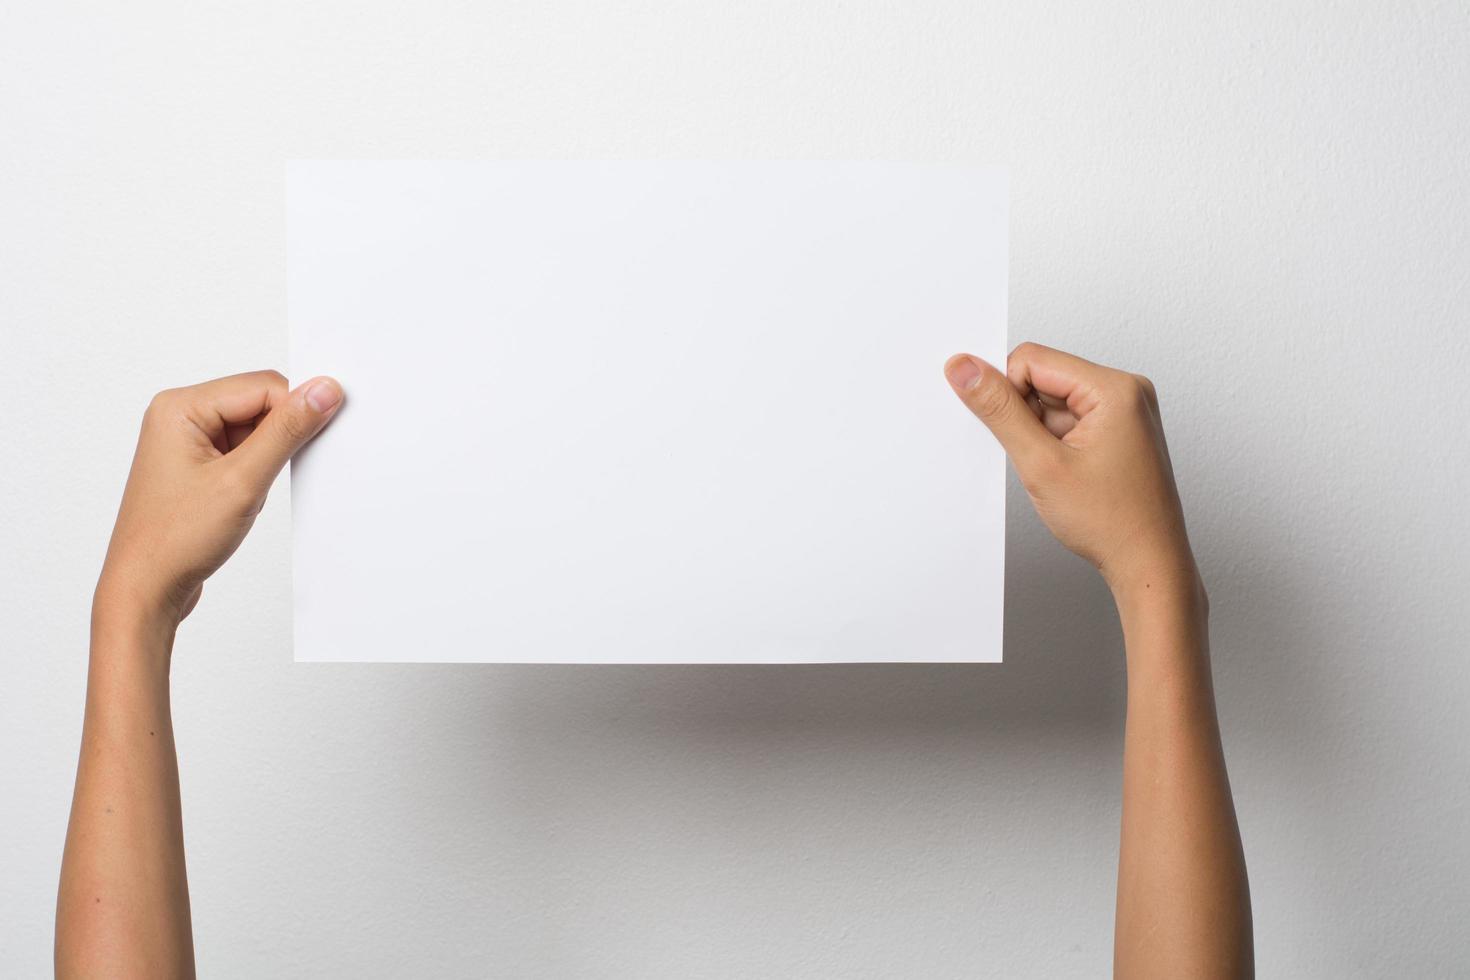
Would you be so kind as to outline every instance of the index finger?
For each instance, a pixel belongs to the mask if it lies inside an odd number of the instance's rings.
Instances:
[[[279,371],[263,370],[224,377],[182,389],[185,404],[194,421],[212,437],[220,434],[229,426],[248,423],[260,417],[284,399],[288,391],[287,380]]]
[[[1007,376],[1024,396],[1034,392],[1062,401],[1073,414],[1080,418],[1095,408],[1110,376],[1116,373],[1111,369],[1074,355],[1027,341],[1014,349],[1007,360]]]

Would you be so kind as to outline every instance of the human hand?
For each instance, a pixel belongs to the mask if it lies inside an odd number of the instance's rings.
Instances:
[[[197,603],[204,581],[234,553],[262,508],[270,485],[288,460],[326,425],[341,405],[342,389],[332,378],[315,378],[289,392],[285,377],[273,370],[238,375],[159,393],[149,404],[94,601],[94,611],[141,616],[148,624],[167,630],[175,628]]]
[[[1194,588],[1197,577],[1164,436],[1156,393],[1147,378],[1098,365],[1069,354],[1028,342],[1011,352],[1004,372],[968,354],[955,355],[945,365],[945,375],[963,402],[991,429],[1011,460],[1039,516],[1061,543],[1097,566],[1116,595],[1170,584]]]

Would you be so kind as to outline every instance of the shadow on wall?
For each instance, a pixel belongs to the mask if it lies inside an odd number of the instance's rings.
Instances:
[[[698,665],[440,665],[410,684],[421,695],[402,706],[414,719],[434,715],[469,739],[492,717],[499,737],[564,731],[569,726],[618,738],[685,736],[736,741],[797,735],[930,734],[944,732],[1000,747],[1019,733],[1042,729],[1051,736],[1121,737],[1125,695],[1122,635],[1111,595],[1092,566],[1061,548],[1035,516],[1025,494],[1012,475],[1009,489],[1004,664]],[[1229,716],[1258,724],[1266,717],[1274,740],[1282,737],[1312,681],[1293,668],[1292,637],[1300,633],[1305,583],[1296,578],[1269,513],[1222,528],[1207,499],[1191,505],[1191,527],[1205,526],[1207,542],[1194,533],[1212,600],[1212,645],[1229,749]],[[956,610],[953,629],[965,629],[964,610]]]
[[[1123,668],[1121,636],[1109,593],[1091,567],[1062,549],[1033,515],[1023,491],[1012,485],[1008,510],[1005,654],[1004,664],[704,665],[569,666],[565,665],[447,666],[440,682],[464,695],[469,687],[481,695],[462,707],[481,715],[493,711],[499,725],[536,729],[572,724],[583,730],[600,723],[623,738],[673,730],[731,739],[860,732],[931,733],[940,730],[972,736],[1029,726],[1073,730],[1086,737],[1121,726]],[[964,610],[955,610],[954,630],[965,630]]]
[[[852,869],[903,865],[964,914],[984,915],[995,893],[1032,895],[1022,912],[1044,918],[1055,893],[1030,893],[1019,879],[1041,867],[1074,877],[1069,893],[1106,908],[1113,886],[1125,686],[1121,635],[1111,597],[1095,570],[1054,542],[1013,480],[1008,497],[1005,663],[746,666],[397,665],[381,667],[397,679],[392,718],[374,720],[374,731],[392,730],[373,766],[393,809],[372,815],[386,839],[406,841],[412,867],[474,903],[525,902],[525,894],[486,891],[488,880],[524,881],[538,907],[603,910],[589,881],[617,880],[645,888],[644,863],[678,879],[722,882],[737,896],[762,895],[763,882],[801,860],[795,897],[767,896],[746,912],[771,923]],[[1283,543],[1284,512],[1201,495],[1190,509],[1213,606],[1214,649],[1227,751],[1235,761],[1252,742],[1294,746],[1309,718],[1299,707],[1316,702],[1317,679],[1292,656],[1312,578]],[[570,913],[546,918],[523,941],[568,957],[562,972],[584,969],[567,934],[581,927]],[[1290,795],[1273,805],[1259,769],[1232,767],[1243,817],[1269,819],[1272,806],[1297,807]],[[856,883],[844,914],[862,916],[873,891]],[[989,844],[954,851],[953,841],[985,825]],[[903,907],[922,931],[930,903],[917,900]],[[713,899],[691,904],[692,922],[725,907]],[[1106,919],[1090,940],[1105,956]],[[663,906],[640,890],[640,913]],[[1007,861],[1006,854],[1029,855],[1021,866]],[[1287,775],[1300,764],[1284,752]],[[872,841],[889,842],[876,857]]]

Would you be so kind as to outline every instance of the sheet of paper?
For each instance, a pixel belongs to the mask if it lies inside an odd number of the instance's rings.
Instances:
[[[962,166],[794,162],[311,162],[288,166],[289,317],[293,384],[320,372],[340,378],[348,395],[336,420],[291,468],[297,661],[444,661],[609,663],[995,661],[1001,660],[1005,460],[989,435],[951,393],[940,372],[947,355],[966,350],[998,363],[1006,356],[1007,193],[1004,173]]]

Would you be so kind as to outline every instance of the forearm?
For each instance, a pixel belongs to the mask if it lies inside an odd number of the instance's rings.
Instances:
[[[265,370],[158,393],[147,408],[93,605],[91,653],[82,743],[58,894],[56,953],[57,976],[177,978],[195,975],[176,758],[170,714],[168,678],[174,631],[199,599],[204,581],[231,556],[248,532],[270,486],[289,458],[327,424],[342,402],[341,387],[329,378],[315,378],[291,392],[281,374]]]
[[[1128,658],[1128,699],[1124,759],[1123,819],[1118,888],[1115,970],[1119,977],[1236,977],[1252,975],[1252,935],[1246,871],[1218,728],[1209,661],[1207,600],[1191,561],[1180,561],[1171,568],[1153,568],[1116,591]]]
[[[193,976],[194,971],[177,768],[170,713],[168,675],[174,628],[99,598],[94,610],[87,696],[78,773],[63,859],[57,911],[56,958],[57,976],[173,978]]]

